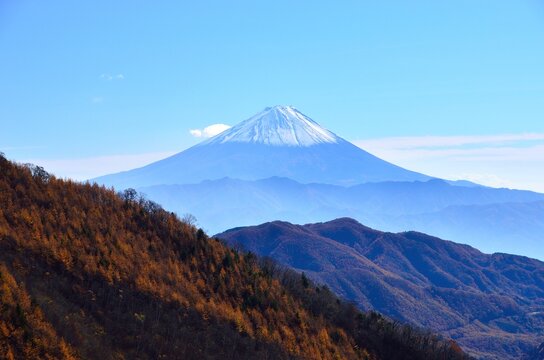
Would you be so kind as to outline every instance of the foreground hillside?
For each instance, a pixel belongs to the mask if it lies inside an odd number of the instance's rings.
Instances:
[[[351,219],[343,218],[328,222],[300,226],[278,221],[257,226],[233,229],[217,236],[234,245],[238,244],[258,254],[271,257],[299,271],[303,271],[311,278],[329,286],[337,293],[353,301],[364,309],[373,309],[397,319],[438,331],[454,338],[472,355],[488,359],[518,359],[531,352],[544,339],[544,263],[529,258],[504,254],[486,255],[473,248],[414,232],[394,234],[377,231],[366,227]]]
[[[456,345],[393,323],[374,313],[364,314],[339,300],[325,287],[316,287],[303,276],[281,269],[273,263],[231,249],[151,202],[138,197],[133,191],[126,191],[122,196],[99,186],[55,179],[38,167],[15,165],[0,155],[0,354],[9,359],[67,359],[78,358],[101,359],[148,358],[285,359],[290,358],[341,359],[460,359],[465,357]]]

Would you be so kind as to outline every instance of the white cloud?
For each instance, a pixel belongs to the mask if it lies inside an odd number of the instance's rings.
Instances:
[[[375,139],[361,140],[354,141],[355,144],[361,147],[384,148],[406,149],[421,148],[446,147],[457,147],[467,145],[497,145],[523,141],[533,141],[544,140],[544,134],[538,133],[524,133],[522,134],[484,135],[480,136],[476,135],[460,136],[425,136],[403,137],[392,137]]]
[[[231,126],[224,124],[219,123],[217,124],[213,124],[208,126],[203,129],[193,129],[189,130],[190,134],[195,137],[200,138],[209,138],[219,134],[220,133],[230,128]]]
[[[126,77],[122,74],[121,73],[114,75],[106,73],[104,73],[100,75],[100,78],[106,81],[119,80],[124,80],[125,78]]]
[[[192,136],[197,137],[202,137],[202,131],[198,129],[193,129],[189,131]]]
[[[489,186],[527,189],[544,192],[544,134],[538,133],[491,135],[477,136],[435,136],[413,137],[393,137],[377,139],[358,140],[352,143],[383,159],[403,167],[437,177],[455,180],[465,179]]]
[[[500,188],[511,188],[515,187],[513,183],[506,179],[500,177],[494,174],[470,173],[459,174],[457,177],[453,176],[448,179],[453,180],[467,180],[476,183],[481,184],[485,184],[489,186]]]

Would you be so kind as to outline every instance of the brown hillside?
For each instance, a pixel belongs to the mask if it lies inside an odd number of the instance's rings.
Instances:
[[[376,314],[363,314],[334,297],[326,288],[316,287],[303,276],[278,268],[274,263],[258,259],[250,253],[240,253],[207,236],[190,224],[130,191],[118,196],[114,191],[94,185],[56,179],[38,167],[17,165],[0,156],[0,352],[7,358],[92,358],[96,359],[153,358],[279,359],[294,358],[323,359],[390,358],[421,359],[455,359],[465,357],[456,345],[393,323]]]

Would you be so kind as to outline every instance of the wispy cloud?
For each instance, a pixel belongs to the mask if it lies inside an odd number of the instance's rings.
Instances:
[[[200,138],[209,138],[219,134],[220,133],[230,128],[231,126],[224,124],[219,123],[217,124],[213,124],[206,127],[202,129],[193,129],[189,130],[190,134],[195,137]]]
[[[528,189],[544,193],[544,134],[509,134],[511,135],[416,137],[390,138],[372,139],[353,141],[358,146],[383,159],[409,169],[445,179],[459,180],[463,179],[489,186]],[[48,159],[32,158],[16,159],[20,162],[31,162],[42,166],[58,176],[81,180],[89,179],[105,174],[134,169],[175,154],[175,151],[124,155],[113,155],[72,159]],[[200,130],[200,137],[211,136],[216,132],[207,128]],[[228,125],[214,124],[223,126],[223,131],[228,128]],[[4,152],[10,147],[3,147]]]
[[[376,139],[356,140],[354,144],[385,160],[407,168],[434,176],[456,180],[465,179],[489,186],[532,189],[532,190],[544,192],[544,133],[525,133],[523,134],[509,134],[474,136],[434,136],[412,137],[392,137]]]
[[[91,98],[91,103],[95,104],[99,104],[103,103],[104,99],[103,97],[99,96],[95,96]]]
[[[129,170],[147,165],[148,164],[163,159],[176,153],[174,150],[169,152],[158,152],[137,154],[121,155],[112,155],[82,158],[62,159],[51,159],[29,158],[16,161],[26,163],[33,163],[42,166],[50,172],[60,177],[64,177],[79,180],[85,180],[111,173]]]
[[[114,74],[104,73],[100,75],[100,77],[101,79],[106,81],[123,80],[125,79],[125,76],[123,74],[119,73],[120,74]]]
[[[425,136],[403,137],[391,137],[374,139],[360,140],[353,141],[355,144],[362,147],[406,149],[423,148],[432,148],[459,147],[467,145],[492,146],[496,146],[508,144],[515,142],[522,142],[544,140],[544,134],[538,133],[524,133],[520,134],[483,135],[451,136]]]

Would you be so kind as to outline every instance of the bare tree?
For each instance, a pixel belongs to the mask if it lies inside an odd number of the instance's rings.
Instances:
[[[189,225],[194,226],[196,227],[197,223],[197,218],[193,215],[189,213],[185,213],[187,214],[184,214],[181,220],[185,223]]]

